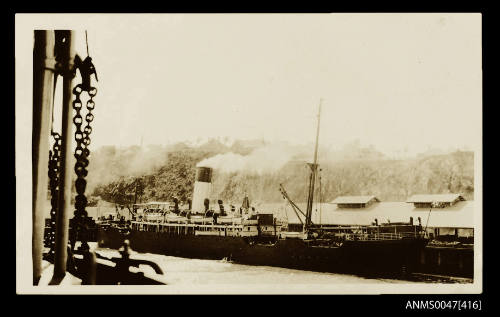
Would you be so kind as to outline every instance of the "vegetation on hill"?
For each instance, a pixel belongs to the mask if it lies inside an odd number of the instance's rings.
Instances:
[[[364,148],[356,144],[346,149],[335,151],[323,150],[320,158],[321,176],[316,186],[321,188],[321,201],[330,201],[340,195],[374,195],[384,201],[405,201],[411,194],[461,193],[468,199],[473,199],[474,187],[474,153],[459,151],[441,155],[421,156],[409,159],[389,159],[372,147]],[[200,146],[192,146],[182,143],[165,147],[151,147],[144,149],[136,146],[124,148],[104,147],[93,153],[90,161],[88,178],[89,182],[88,191],[91,203],[96,203],[99,199],[119,204],[154,201],[171,201],[175,196],[182,201],[190,200],[193,190],[196,164],[208,158],[230,152],[243,160],[251,155],[255,149],[261,149],[265,146],[271,146],[259,141],[246,142],[240,141],[236,142],[230,147],[216,140],[211,140]],[[251,169],[227,170],[215,169],[213,173],[212,199],[221,199],[225,202],[239,204],[247,193],[252,201],[265,203],[282,201],[282,197],[278,189],[281,182],[286,188],[291,198],[298,202],[306,201],[309,169],[306,164],[311,152],[310,146],[298,147],[289,147],[294,149],[289,161],[273,169],[257,172]]]

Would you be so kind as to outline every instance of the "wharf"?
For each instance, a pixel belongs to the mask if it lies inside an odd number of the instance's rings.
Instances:
[[[472,279],[474,274],[474,249],[472,244],[433,244],[432,242],[427,246],[421,252],[417,267],[415,271],[420,273],[467,278]]]

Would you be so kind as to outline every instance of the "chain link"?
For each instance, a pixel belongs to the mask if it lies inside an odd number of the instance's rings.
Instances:
[[[91,142],[90,135],[92,131],[91,124],[94,118],[93,112],[95,105],[94,98],[97,92],[96,88],[92,87],[87,91],[89,98],[86,104],[87,113],[85,116],[85,127],[81,130],[84,123],[82,113],[82,103],[80,96],[83,90],[82,84],[78,84],[73,90],[75,97],[73,104],[73,108],[76,112],[73,121],[76,127],[75,135],[76,147],[74,154],[76,161],[74,169],[77,176],[75,184],[76,193],[72,235],[71,239],[72,249],[76,241],[80,239],[82,250],[88,250],[89,228],[88,214],[86,210],[87,203],[87,199],[85,195],[85,191],[87,183],[85,179],[88,173],[87,169],[89,162],[88,158],[90,154],[89,146]]]
[[[52,132],[52,135],[54,142],[52,150],[49,151],[49,166],[48,171],[51,199],[50,222],[50,228],[48,234],[46,238],[46,244],[50,249],[48,255],[49,258],[53,258],[55,253],[56,220],[58,205],[59,179],[60,160],[61,142],[61,138],[60,134]]]

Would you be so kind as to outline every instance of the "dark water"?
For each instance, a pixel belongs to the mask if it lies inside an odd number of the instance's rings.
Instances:
[[[148,259],[157,263],[165,273],[165,281],[170,285],[188,286],[197,285],[225,285],[229,284],[238,285],[279,285],[283,286],[295,284],[321,284],[325,285],[340,284],[404,284],[435,283],[470,283],[470,280],[422,275],[411,276],[411,280],[406,280],[375,278],[367,278],[353,275],[319,272],[306,271],[266,266],[255,266],[232,263],[223,259],[219,260],[191,259],[147,253],[139,253],[133,252],[133,257]],[[109,249],[96,249],[99,253],[107,257],[119,257],[118,251]],[[139,269],[147,274],[154,272],[148,265]]]

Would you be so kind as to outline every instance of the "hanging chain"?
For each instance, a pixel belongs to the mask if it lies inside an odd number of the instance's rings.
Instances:
[[[53,259],[55,252],[55,243],[56,221],[57,209],[58,203],[59,181],[59,172],[61,144],[61,137],[59,133],[52,132],[51,134],[54,140],[53,148],[49,152],[49,166],[48,171],[51,199],[50,222],[50,228],[48,234],[46,238],[46,244],[50,249],[48,255],[48,259]]]
[[[75,184],[76,191],[74,216],[71,227],[69,241],[72,251],[77,240],[83,242],[79,251],[89,251],[88,241],[89,237],[88,230],[89,219],[86,209],[87,203],[87,199],[85,195],[87,168],[89,163],[88,158],[90,154],[88,147],[90,144],[90,137],[92,130],[91,124],[94,118],[93,112],[95,105],[94,98],[97,92],[96,88],[91,86],[91,75],[94,74],[97,81],[97,74],[91,58],[88,56],[83,60],[76,54],[74,61],[74,67],[66,67],[67,65],[59,61],[55,79],[60,75],[64,77],[68,76],[72,78],[76,75],[76,71],[79,70],[81,75],[81,83],[76,86],[73,90],[74,100],[71,105],[75,111],[73,122],[76,127],[75,137],[76,143],[76,148],[74,154],[76,161],[74,169],[77,177]],[[55,254],[56,219],[58,211],[59,186],[61,162],[61,135],[55,132],[51,128],[51,134],[54,140],[53,148],[49,153],[49,166],[48,171],[51,200],[50,223],[50,228],[46,238],[46,243],[50,250],[47,256],[49,260],[54,258]],[[82,108],[82,102],[80,98],[83,91],[87,92],[89,96],[86,105],[87,113],[85,117],[85,125],[82,131],[83,119],[81,112]],[[61,46],[65,45],[62,37],[58,41],[61,45],[56,47],[56,51],[62,51]],[[56,55],[63,59],[63,55],[56,52]],[[55,80],[54,82],[54,95],[55,93]],[[52,124],[55,122],[52,117]],[[54,109],[51,114],[54,115]]]
[[[92,130],[91,124],[94,118],[93,112],[95,105],[94,98],[98,90],[91,85],[91,74],[95,75],[96,80],[98,80],[96,70],[92,62],[92,58],[88,54],[88,44],[87,31],[85,33],[87,52],[87,56],[83,61],[77,54],[75,57],[75,69],[80,71],[82,82],[73,89],[73,93],[75,96],[73,103],[73,108],[76,112],[73,121],[76,127],[75,135],[76,147],[74,154],[76,161],[74,169],[77,176],[75,184],[76,193],[75,202],[75,208],[73,222],[73,228],[70,239],[72,250],[77,240],[81,241],[80,251],[88,251],[89,247],[88,242],[89,238],[89,226],[90,222],[86,208],[88,201],[85,195],[85,191],[87,183],[85,179],[88,173],[87,169],[89,162],[88,158],[90,154],[89,146],[91,142],[90,137]],[[86,124],[82,131],[83,119],[81,112],[82,108],[82,103],[80,96],[83,91],[86,91],[89,97],[86,104],[87,113],[85,117]]]
[[[88,158],[90,154],[89,146],[91,142],[90,136],[92,131],[91,124],[94,118],[93,112],[95,105],[94,98],[97,92],[97,88],[90,86],[85,88],[83,84],[79,84],[72,90],[75,97],[73,104],[73,108],[76,112],[73,121],[76,127],[75,135],[76,147],[74,154],[76,161],[74,170],[77,176],[75,184],[76,193],[73,229],[72,239],[72,246],[78,240],[80,240],[82,250],[89,250],[88,241],[89,238],[88,233],[88,215],[86,208],[88,200],[85,195],[85,191],[87,183],[85,179],[88,173],[87,169],[89,162]],[[83,119],[81,112],[82,108],[82,102],[80,97],[83,90],[87,91],[89,98],[86,104],[87,113],[85,117],[85,126],[82,131]]]

